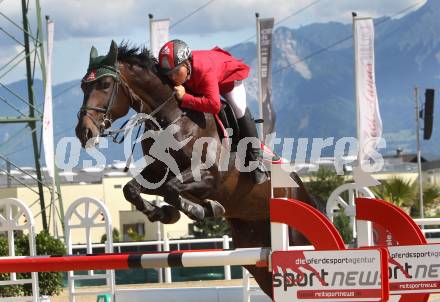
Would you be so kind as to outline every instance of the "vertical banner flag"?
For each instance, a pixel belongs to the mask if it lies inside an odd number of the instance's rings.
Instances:
[[[263,142],[267,134],[273,133],[275,121],[275,115],[272,104],[272,33],[274,25],[274,18],[264,18],[258,19],[259,25],[258,27],[259,31],[258,33],[260,42],[259,48],[260,59],[259,57],[260,69],[260,89],[259,98],[261,111],[260,113],[264,121],[263,126]]]
[[[154,20],[150,19],[150,47],[153,55],[157,58],[161,47],[169,40],[169,30],[170,20],[168,19]]]
[[[375,80],[374,43],[374,26],[372,18],[355,18],[353,19],[354,25],[354,38],[355,82],[355,86],[358,128],[359,152],[359,161],[360,167],[367,171],[365,165],[369,164],[369,159],[377,147],[382,135],[382,122],[380,114],[377,94]]]
[[[52,63],[53,40],[54,30],[54,23],[50,20],[47,25],[47,45],[46,72],[45,99],[44,103],[43,126],[42,133],[43,143],[45,154],[45,160],[49,175],[53,178],[54,176],[54,148],[53,125],[52,95],[52,79],[51,81]]]

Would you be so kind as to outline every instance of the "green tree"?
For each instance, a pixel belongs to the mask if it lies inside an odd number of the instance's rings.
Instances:
[[[137,233],[133,228],[129,228],[127,231],[127,234],[130,240],[134,242],[143,241],[145,238],[145,236]]]
[[[410,216],[415,217],[420,217],[419,196],[419,186],[417,178],[414,182],[404,180],[403,178],[398,177],[394,177],[390,179],[382,182],[380,186],[373,187],[372,190],[377,197],[390,202],[400,207],[405,207],[409,209]],[[433,184],[425,183],[423,186],[424,216],[432,210],[435,210],[440,200],[440,189]]]
[[[353,241],[353,233],[352,229],[350,225],[350,218],[347,216],[342,208],[340,208],[340,210],[337,215],[335,215],[333,222],[336,228],[337,228],[345,243],[352,243]]]
[[[47,230],[44,230],[38,234],[37,233],[36,239],[37,255],[54,255],[59,256],[66,255],[66,251],[64,243],[60,240],[51,236]],[[44,272],[38,274],[39,279],[40,295],[54,296],[54,294],[58,295],[61,291],[63,287],[63,272]],[[29,286],[28,291],[30,295],[31,289]]]
[[[345,183],[344,177],[342,175],[338,175],[335,171],[327,167],[320,167],[318,171],[312,174],[309,182],[305,183],[305,185],[308,191],[315,199],[319,204],[319,208],[325,209],[327,201],[333,191],[337,188]],[[346,243],[351,243],[353,239],[352,233],[352,229],[350,225],[350,220],[348,216],[347,217],[341,208],[339,213],[334,217],[334,224],[337,229]]]
[[[338,175],[335,171],[327,167],[320,167],[318,171],[313,173],[310,178],[310,182],[304,183],[309,193],[311,193],[314,197],[318,197],[321,203],[325,205],[332,192],[338,187],[345,183],[344,177],[342,175]]]
[[[382,199],[390,202],[400,207],[410,207],[414,202],[414,188],[410,180],[407,181],[402,178],[398,177],[392,177],[390,180],[382,181],[381,185],[372,188],[374,195]]]
[[[120,234],[119,230],[117,228],[113,228],[112,234],[113,240],[114,243],[119,242],[121,241]],[[103,234],[101,238],[101,243],[105,243],[107,240],[107,234]]]
[[[423,197],[424,217],[429,217],[431,211],[435,211],[439,205],[440,199],[440,189],[438,186],[428,183],[423,183]],[[411,217],[416,217],[414,218],[420,217],[420,200],[419,187],[418,180],[415,180],[412,185],[414,193],[414,201],[410,207],[410,213]]]
[[[221,218],[207,218],[201,221],[196,221],[194,224],[193,235],[197,238],[212,238],[221,237],[224,235],[231,235],[229,226],[225,218],[219,217]]]

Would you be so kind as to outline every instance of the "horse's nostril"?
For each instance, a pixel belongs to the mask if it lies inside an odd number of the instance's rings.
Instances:
[[[84,134],[85,141],[87,141],[94,136],[93,135],[93,134],[91,130],[92,129],[86,128],[85,127]]]

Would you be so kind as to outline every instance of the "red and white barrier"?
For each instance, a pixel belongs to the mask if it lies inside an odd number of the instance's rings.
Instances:
[[[223,251],[215,250],[178,251],[159,253],[127,254],[103,254],[59,256],[13,257],[4,257],[0,258],[0,273],[5,272],[37,272],[95,270],[124,269],[174,267],[208,267],[223,266],[227,264],[234,265],[255,265],[259,263],[266,265],[270,252],[270,248],[247,248]]]

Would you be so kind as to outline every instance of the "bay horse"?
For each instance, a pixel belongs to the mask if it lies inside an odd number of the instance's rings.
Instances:
[[[126,115],[131,107],[138,113],[155,114],[154,117],[163,129],[171,125],[179,126],[174,136],[177,141],[187,141],[184,146],[177,150],[170,149],[169,153],[176,162],[182,174],[178,177],[170,172],[162,185],[157,188],[145,188],[134,178],[123,187],[124,197],[152,221],[160,221],[164,223],[174,223],[179,219],[181,211],[193,219],[202,219],[206,217],[224,216],[229,223],[235,248],[258,247],[270,247],[269,201],[271,196],[270,181],[255,186],[249,173],[239,172],[235,165],[236,153],[231,151],[227,169],[219,169],[221,152],[226,148],[219,133],[214,115],[180,108],[173,94],[173,87],[168,79],[158,71],[157,61],[146,48],[128,47],[126,42],[118,46],[113,40],[108,55],[98,57],[96,49],[92,48],[88,71],[81,84],[84,96],[82,107],[78,114],[78,123],[76,127],[76,134],[84,147],[104,132],[113,121]],[[194,178],[191,167],[194,147],[199,138],[208,138],[216,143],[212,149],[204,148],[201,157],[205,161],[210,157],[215,163],[207,169],[202,169],[200,181]],[[299,177],[294,173],[293,178],[300,187],[276,191],[274,197],[288,197],[303,201],[316,207]],[[272,278],[267,269],[254,266],[246,266],[261,288],[268,296],[272,297]],[[152,183],[159,181],[169,171],[165,162],[157,160],[145,168],[140,174],[145,179]],[[162,196],[168,205],[161,207],[150,203],[141,197],[141,193]],[[292,243],[298,245],[307,244],[307,240],[300,234],[293,232],[290,237]],[[142,151],[147,155],[154,143],[153,138],[142,139]],[[145,122],[145,132],[155,127],[149,122]]]

